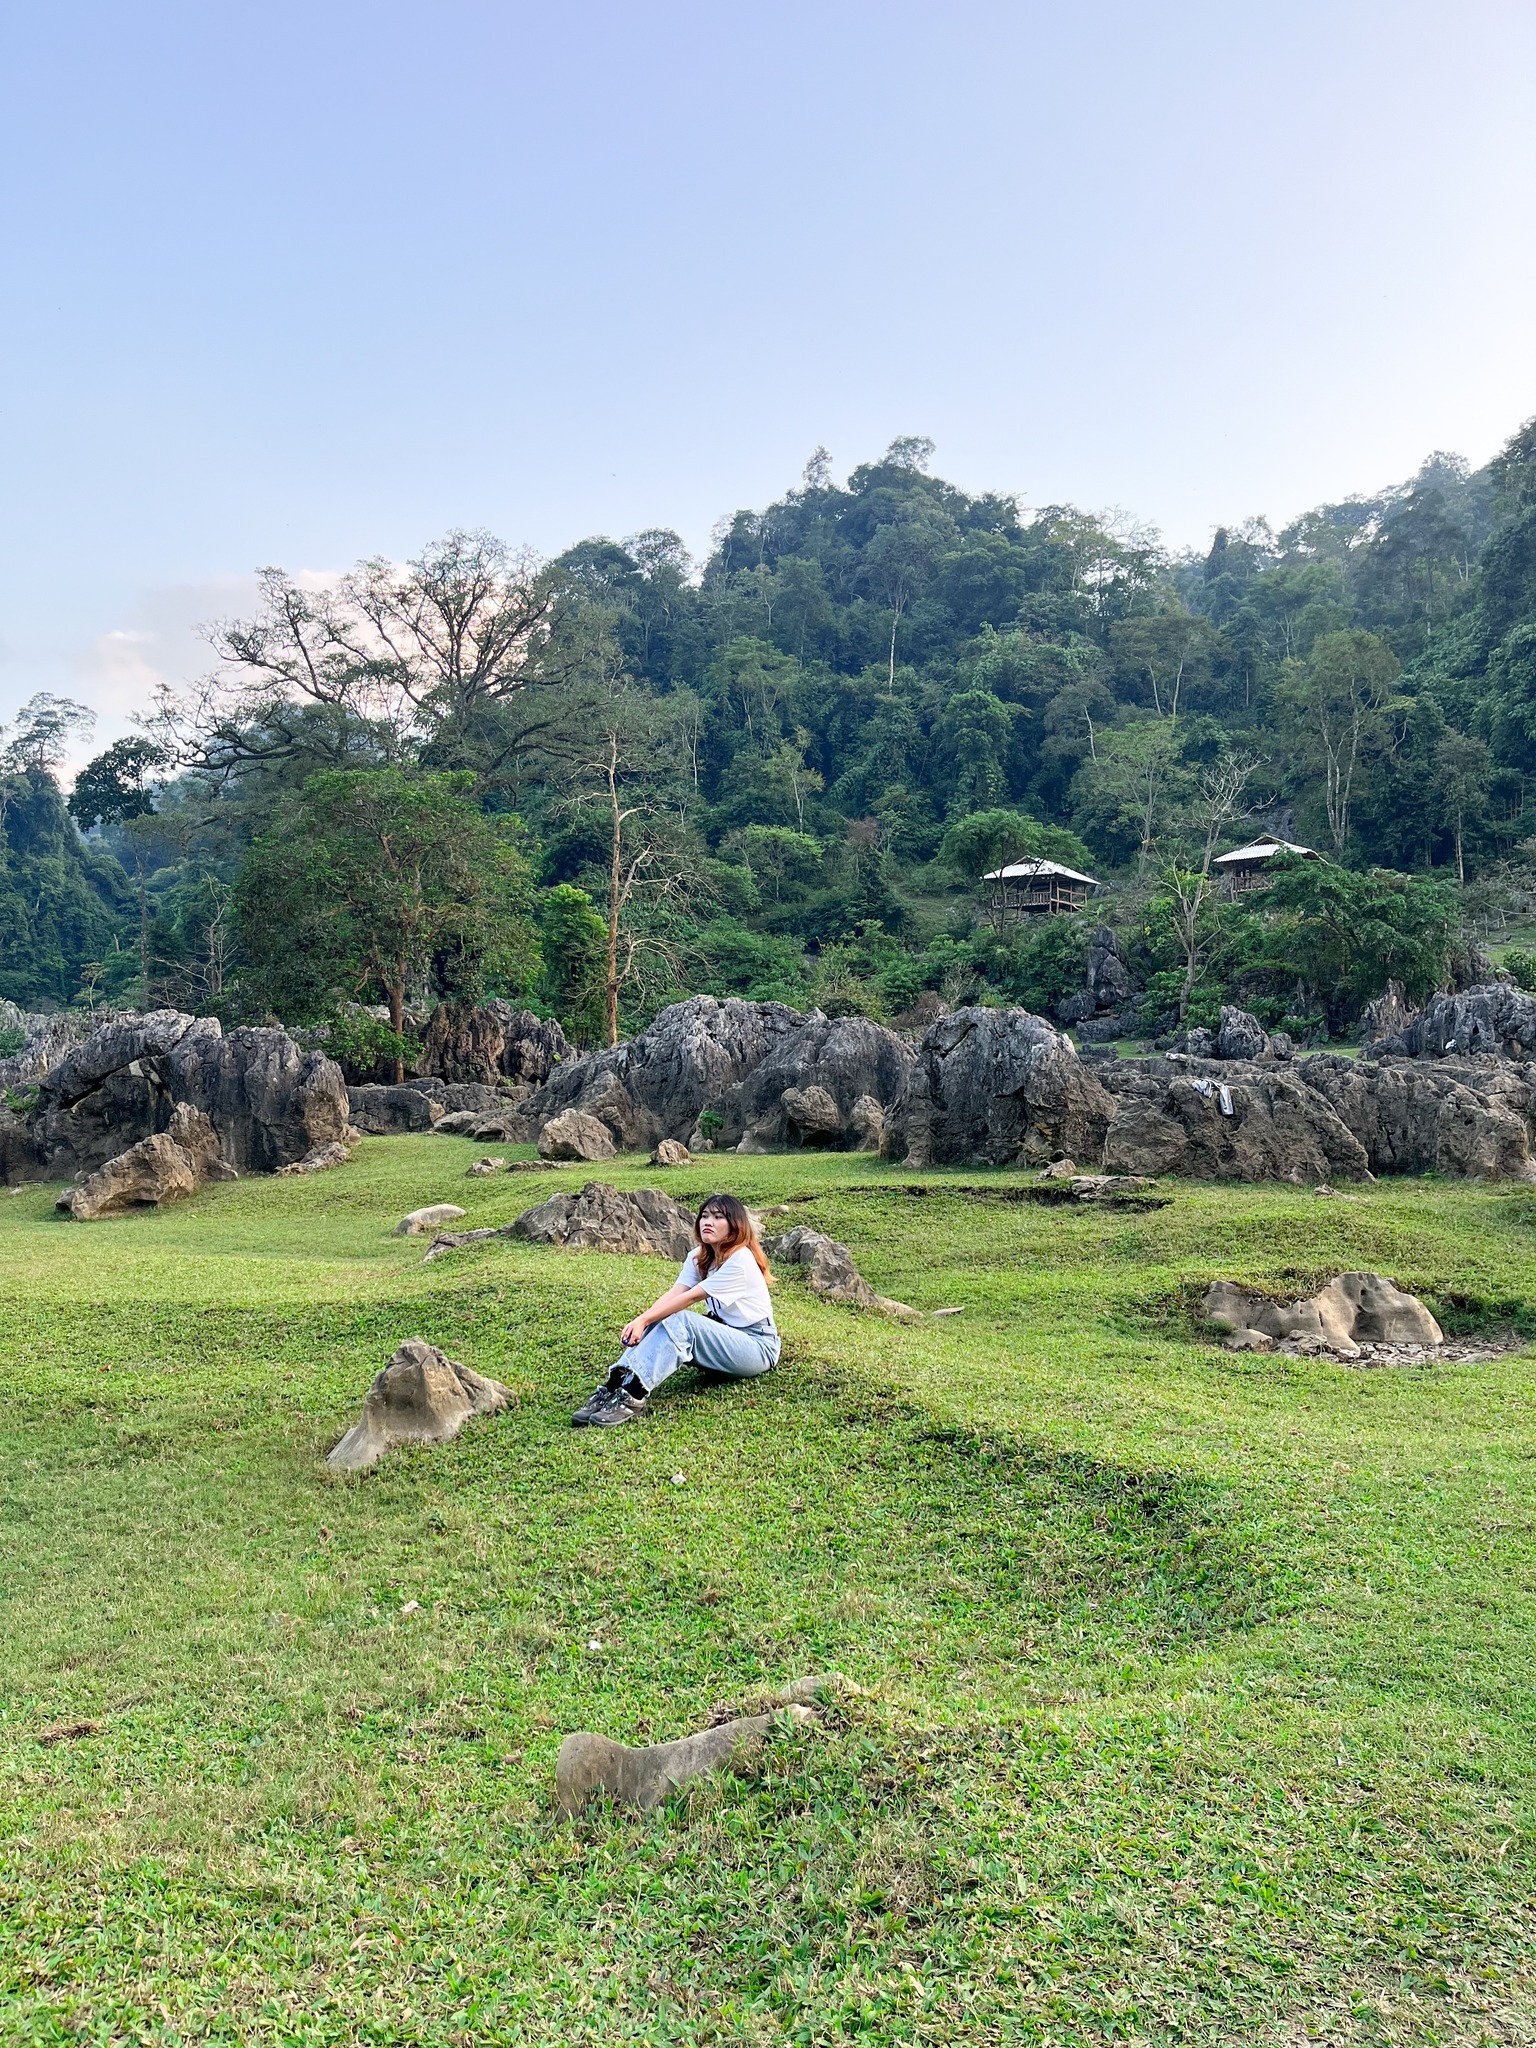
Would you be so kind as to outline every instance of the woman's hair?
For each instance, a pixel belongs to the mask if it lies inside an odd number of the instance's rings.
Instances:
[[[727,1193],[716,1193],[707,1198],[699,1209],[694,1232],[698,1255],[698,1268],[701,1279],[738,1249],[747,1247],[770,1287],[775,1282],[748,1211],[739,1199]],[[724,1217],[728,1225],[728,1233],[723,1243],[717,1246],[704,1243],[697,1227],[707,1213]]]

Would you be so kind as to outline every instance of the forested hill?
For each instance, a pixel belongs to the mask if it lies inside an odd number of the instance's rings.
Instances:
[[[1342,1025],[1390,971],[1421,987],[1453,973],[1466,885],[1518,906],[1536,884],[1536,422],[1481,471],[1438,453],[1401,487],[1312,510],[1276,534],[1260,519],[1220,529],[1206,555],[1170,556],[1153,532],[1066,506],[1025,509],[1010,495],[971,496],[930,473],[931,444],[905,438],[837,485],[821,451],[782,500],[723,522],[702,568],[669,531],[587,541],[538,566],[482,535],[452,535],[404,570],[373,561],[318,596],[267,570],[260,617],[217,628],[211,682],[95,766],[82,818],[145,884],[145,945],[135,907],[105,980],[244,1013],[317,1021],[351,1000],[389,1001],[398,1023],[431,996],[496,988],[558,1010],[579,1036],[605,1036],[688,988],[782,996],[903,1015],[921,998],[1052,1001],[1080,970],[1084,920],[1021,934],[990,929],[976,877],[999,858],[1039,851],[1093,871],[1110,886],[1092,913],[1116,923],[1148,994],[1146,1027],[1236,993],[1273,1016]],[[1263,828],[1321,849],[1329,861],[1239,910],[1202,884],[1213,852]],[[408,811],[438,909],[383,904],[377,849]]]

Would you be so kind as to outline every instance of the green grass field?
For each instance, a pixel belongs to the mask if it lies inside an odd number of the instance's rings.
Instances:
[[[1376,1268],[1426,1296],[1451,1328],[1536,1328],[1536,1199],[1524,1190],[1410,1181],[1321,1201],[1304,1189],[1177,1187],[1170,1208],[1132,1215],[1004,1200],[1017,1175],[907,1175],[862,1157],[733,1158],[666,1178],[686,1198],[723,1183],[757,1203],[807,1195],[800,1217],[846,1240],[877,1288],[960,1316],[911,1328],[859,1317],[781,1285],[785,1359],[764,1381],[725,1390],[672,1381],[643,1427],[572,1434],[566,1420],[665,1271],[657,1263],[494,1244],[432,1264],[389,1229],[406,1207],[448,1198],[497,1223],[575,1175],[466,1181],[467,1140],[370,1141],[335,1174],[224,1186],[168,1211],[82,1226],[55,1221],[48,1189],[0,1201],[4,1612],[0,1638],[0,2039],[7,2043],[1243,2043],[1529,2043],[1536,2039],[1536,1368],[1519,1349],[1493,1363],[1391,1372],[1223,1352],[1199,1333],[1192,1305],[1217,1273],[1299,1291],[1338,1269]],[[713,1779],[653,1815],[553,1813],[553,1756],[569,1728],[659,1740],[805,1673],[836,1668],[865,1688],[808,1734],[775,1740],[750,1777]],[[366,1478],[334,1479],[322,1459],[398,1341],[418,1333],[513,1386],[519,1405],[442,1450],[399,1454]],[[660,1181],[637,1160],[610,1170],[620,1185]]]

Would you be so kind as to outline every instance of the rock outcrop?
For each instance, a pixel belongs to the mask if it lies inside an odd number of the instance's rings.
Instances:
[[[219,1135],[205,1113],[179,1102],[172,1111],[167,1129],[137,1142],[61,1195],[57,1207],[82,1222],[144,1206],[156,1206],[189,1196],[208,1181],[232,1179],[236,1173],[221,1157]]]
[[[365,1134],[377,1136],[397,1136],[432,1130],[447,1112],[441,1101],[406,1082],[402,1084],[367,1084],[348,1089],[351,1120]]]
[[[1037,1164],[1065,1155],[1108,1174],[1327,1183],[1426,1170],[1493,1179],[1536,1180],[1536,1064],[1499,1056],[1358,1058],[1324,1054],[1295,1060],[1288,1040],[1269,1038],[1261,1057],[1236,1056],[1264,1034],[1247,1012],[1224,1012],[1221,1035],[1230,1056],[1079,1060],[1069,1041],[1043,1020],[1021,1011],[960,1010],[926,1033],[909,1086],[888,1126],[884,1150],[913,1164]],[[1464,1032],[1526,1028],[1522,1012],[1511,1006],[1492,1019],[1463,1011]],[[1450,1006],[1468,999],[1451,997],[1441,1021],[1454,1020]]]
[[[613,1158],[617,1149],[609,1127],[594,1115],[580,1109],[568,1109],[551,1118],[540,1131],[537,1147],[543,1159],[597,1162]]]
[[[350,1124],[346,1089],[339,1067],[319,1052],[302,1050],[279,1028],[242,1027],[224,1033],[219,1021],[163,1009],[139,1017],[114,1019],[64,1054],[36,1082],[36,1103],[26,1117],[27,1145],[6,1133],[7,1170],[12,1178],[50,1179],[90,1173],[144,1138],[166,1132],[178,1104],[199,1110],[215,1128],[223,1162],[240,1172],[273,1172],[334,1141],[345,1142]]]
[[[836,1679],[804,1679],[778,1696],[775,1711],[725,1720],[682,1739],[641,1747],[627,1746],[591,1731],[577,1731],[564,1738],[556,1761],[556,1791],[559,1810],[569,1817],[595,1796],[606,1796],[618,1803],[649,1812],[687,1783],[712,1771],[739,1765],[755,1755],[776,1723],[788,1727],[803,1725],[816,1717],[810,1701],[835,1688]]]
[[[1294,1077],[1292,1068],[1223,1062],[1201,1072],[1193,1065],[1155,1059],[1115,1063],[1096,1070],[1114,1105],[1098,1156],[1109,1173],[1255,1181],[1283,1179],[1309,1181],[1360,1180],[1371,1170],[1367,1149],[1322,1097]]]
[[[1247,1341],[1257,1336],[1273,1340],[1297,1340],[1346,1358],[1359,1357],[1363,1344],[1434,1347],[1444,1342],[1440,1326],[1420,1301],[1380,1275],[1348,1272],[1333,1279],[1315,1296],[1285,1306],[1221,1280],[1212,1283],[1201,1303],[1207,1319],[1228,1331],[1234,1348],[1260,1348]]]
[[[944,1163],[1045,1163],[1062,1153],[1098,1161],[1116,1106],[1097,1077],[1082,1063],[1070,1039],[1042,1019],[1024,1011],[966,1007],[938,1021],[925,1036],[885,1137],[886,1156],[904,1157],[910,1166]],[[1157,1171],[1130,1166],[1126,1171]]]
[[[921,1313],[906,1304],[878,1294],[859,1272],[847,1245],[801,1224],[762,1241],[767,1256],[787,1269],[798,1270],[812,1291],[823,1298],[903,1320],[919,1320]]]
[[[545,1085],[555,1068],[572,1053],[560,1024],[498,999],[481,1005],[442,1003],[431,1015],[424,1038],[420,1072],[450,1083],[480,1083],[494,1088],[507,1084],[522,1092]]]
[[[692,1212],[659,1190],[645,1189],[622,1193],[611,1185],[593,1180],[574,1193],[561,1193],[522,1213],[507,1229],[507,1234],[533,1243],[570,1249],[685,1259],[694,1245]]]
[[[1438,994],[1394,1034],[1386,1035],[1372,1044],[1377,1056],[1395,1053],[1417,1058],[1439,1059],[1451,1055],[1462,1057],[1484,1054],[1524,1060],[1536,1057],[1536,999],[1511,983],[1494,981],[1453,993]]]
[[[405,1236],[435,1233],[445,1225],[463,1217],[466,1212],[458,1204],[440,1203],[421,1207],[405,1215],[395,1227],[393,1235]]]
[[[407,1339],[371,1384],[360,1418],[331,1451],[326,1462],[335,1469],[355,1471],[369,1468],[390,1450],[409,1443],[440,1444],[451,1441],[471,1417],[500,1411],[513,1403],[508,1388],[447,1357],[441,1350],[419,1338]]]
[[[650,1149],[667,1137],[698,1151],[706,1141],[698,1120],[708,1110],[722,1118],[714,1141],[718,1149],[736,1148],[750,1134],[749,1150],[784,1145],[847,1143],[854,1105],[867,1096],[886,1110],[901,1094],[912,1065],[912,1050],[898,1034],[865,1018],[828,1019],[821,1012],[799,1013],[784,1004],[702,997],[672,1006],[630,1043],[563,1064],[525,1107],[541,1124],[570,1109],[601,1121],[619,1149]],[[796,1100],[786,1107],[785,1091],[795,1091]]]

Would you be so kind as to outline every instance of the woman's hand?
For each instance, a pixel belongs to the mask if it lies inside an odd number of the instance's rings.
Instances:
[[[628,1348],[638,1345],[646,1333],[648,1326],[645,1316],[638,1316],[625,1325],[620,1334],[621,1344]]]

